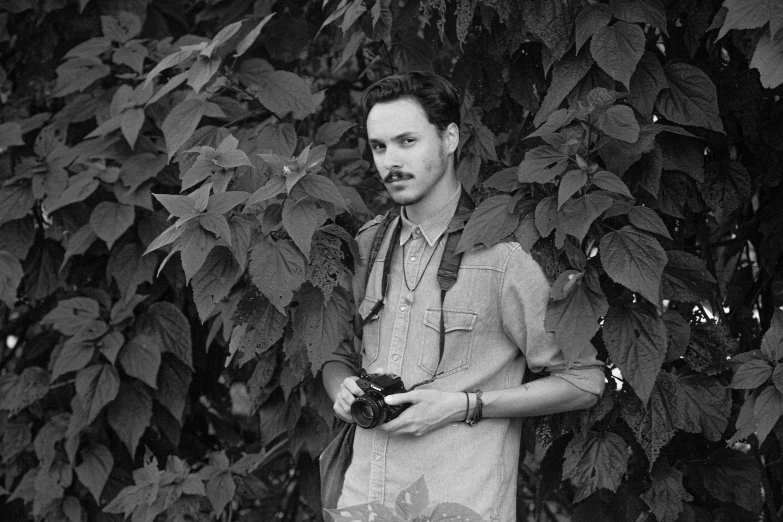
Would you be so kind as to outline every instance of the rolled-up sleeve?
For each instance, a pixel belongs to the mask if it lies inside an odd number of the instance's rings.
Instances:
[[[556,343],[554,333],[546,331],[544,324],[550,291],[550,285],[540,265],[527,253],[518,246],[509,253],[502,282],[500,311],[504,331],[520,348],[525,355],[528,367],[535,373],[545,372],[563,379],[584,391],[600,396],[604,390],[605,381],[602,362],[597,359],[597,352],[594,346],[588,341],[571,365],[567,367],[563,352]]]

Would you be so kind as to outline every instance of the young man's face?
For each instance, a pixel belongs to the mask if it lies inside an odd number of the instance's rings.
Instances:
[[[389,102],[378,103],[372,107],[367,118],[367,132],[376,167],[393,200],[398,204],[410,207],[428,205],[438,209],[437,203],[452,195],[456,182],[452,157],[460,140],[457,125],[452,124],[442,133],[431,123],[419,102],[412,98],[403,98]]]

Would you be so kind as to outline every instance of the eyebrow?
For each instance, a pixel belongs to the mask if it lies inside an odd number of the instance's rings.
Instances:
[[[398,141],[405,138],[410,137],[414,137],[418,136],[418,133],[414,131],[407,131],[392,137],[390,141]],[[382,144],[384,141],[377,139],[372,139],[372,138],[367,141],[371,144]]]

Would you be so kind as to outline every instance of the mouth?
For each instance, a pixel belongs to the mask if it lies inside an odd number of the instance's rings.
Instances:
[[[413,175],[405,172],[394,171],[390,172],[384,180],[384,184],[388,185],[408,180],[413,178]]]

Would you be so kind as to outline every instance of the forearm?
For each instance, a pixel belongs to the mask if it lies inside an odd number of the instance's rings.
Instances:
[[[356,375],[350,367],[338,361],[330,361],[323,366],[322,372],[322,376],[324,387],[332,401],[336,401],[337,397],[341,390],[341,385],[345,379]]]
[[[501,390],[485,391],[481,397],[483,404],[483,417],[525,417],[545,415],[588,408],[594,405],[598,398],[595,394],[580,389],[566,380],[555,376],[548,376],[516,387]],[[471,415],[475,407],[475,394],[470,394]]]

